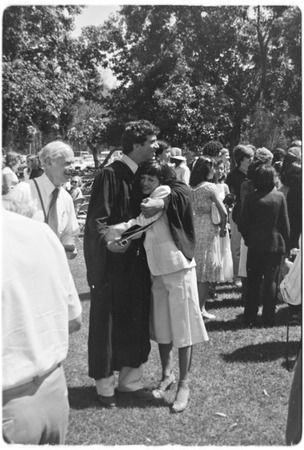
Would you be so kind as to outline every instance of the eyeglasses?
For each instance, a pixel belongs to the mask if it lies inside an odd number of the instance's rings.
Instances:
[[[71,181],[71,184],[77,184],[77,181]]]

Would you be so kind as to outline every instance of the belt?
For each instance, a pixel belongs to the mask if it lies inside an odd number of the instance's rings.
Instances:
[[[41,375],[37,375],[31,378],[27,381],[25,381],[17,385],[7,389],[4,389],[3,393],[7,392],[8,393],[14,390],[21,389],[22,389],[32,384],[39,385],[58,368],[62,365],[61,364],[60,362],[53,367],[49,370]]]

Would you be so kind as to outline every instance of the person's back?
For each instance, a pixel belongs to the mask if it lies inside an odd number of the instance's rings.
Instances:
[[[29,444],[63,443],[65,438],[69,408],[67,396],[66,384],[61,363],[67,357],[69,332],[75,331],[80,328],[81,314],[81,306],[63,248],[55,235],[48,226],[13,212],[3,210],[3,262],[2,311],[2,344],[3,370],[2,375],[3,403],[3,417],[12,417],[13,421],[5,423],[4,432],[9,442]],[[26,407],[27,414],[20,414]]]
[[[275,322],[276,284],[281,258],[286,251],[289,238],[289,224],[286,201],[283,193],[277,191],[275,187],[275,170],[268,162],[257,165],[251,176],[253,185],[256,190],[245,197],[238,225],[239,230],[248,248],[246,267],[247,271],[247,290],[244,313],[244,324],[251,327],[256,325],[258,316],[262,281],[263,279],[264,290],[262,318],[264,326],[273,326]]]
[[[239,224],[245,238],[245,244],[248,246],[254,246],[256,250],[267,251],[273,251],[283,253],[285,252],[285,243],[288,239],[288,233],[282,215],[286,209],[282,207],[285,202],[284,194],[275,190],[273,190],[267,193],[256,191],[247,195],[246,202],[248,203],[247,208],[253,212],[250,216],[250,222],[246,225],[246,229],[245,231],[243,223]]]

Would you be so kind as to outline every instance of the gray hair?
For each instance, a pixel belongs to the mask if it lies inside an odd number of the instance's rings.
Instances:
[[[39,153],[39,158],[43,166],[45,165],[47,157],[48,158],[55,159],[61,156],[63,156],[69,153],[73,153],[73,150],[71,146],[61,141],[53,141],[44,146]]]
[[[37,206],[36,202],[28,199],[20,198],[12,198],[8,193],[8,195],[2,197],[2,204],[5,209],[12,212],[17,213],[26,217],[32,218],[34,214],[35,214],[37,210]]]

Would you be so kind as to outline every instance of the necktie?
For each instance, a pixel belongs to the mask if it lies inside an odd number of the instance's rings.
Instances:
[[[58,221],[57,208],[57,204],[56,204],[58,196],[59,190],[59,188],[55,188],[52,193],[52,197],[48,214],[47,221],[48,224],[55,233],[58,234]]]

